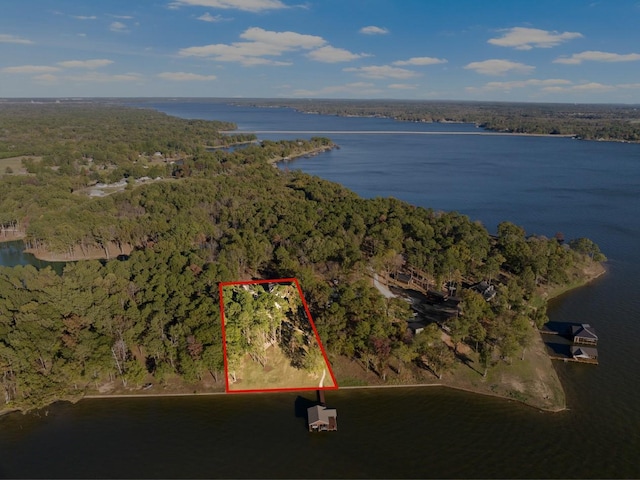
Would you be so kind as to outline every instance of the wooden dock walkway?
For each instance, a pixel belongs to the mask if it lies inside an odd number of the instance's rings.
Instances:
[[[596,359],[590,359],[576,358],[557,355],[553,355],[549,354],[549,358],[553,360],[557,360],[567,362],[574,362],[581,363],[598,365],[598,360]]]

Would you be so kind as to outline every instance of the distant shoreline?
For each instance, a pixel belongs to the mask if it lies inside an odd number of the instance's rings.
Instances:
[[[511,136],[534,137],[567,138],[576,138],[576,136],[571,134],[541,134],[513,132],[505,132],[483,129],[482,131],[472,132],[474,131],[464,132],[412,131],[396,131],[392,130],[386,131],[377,131],[373,130],[369,131],[361,130],[328,131],[308,130],[258,130],[249,132],[255,134],[296,134],[319,135],[444,135],[467,136]]]

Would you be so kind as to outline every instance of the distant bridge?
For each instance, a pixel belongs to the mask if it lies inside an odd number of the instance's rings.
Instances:
[[[255,130],[253,131],[232,131],[226,133],[242,133],[265,134],[302,134],[325,135],[388,135],[392,134],[403,135],[466,135],[489,136],[520,136],[543,137],[571,138],[575,135],[541,134],[513,133],[505,132],[469,131],[470,132],[458,131],[384,131],[330,131],[308,130]]]

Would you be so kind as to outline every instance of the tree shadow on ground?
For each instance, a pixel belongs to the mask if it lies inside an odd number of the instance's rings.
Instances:
[[[476,369],[473,365],[475,362],[474,360],[465,354],[460,352],[456,352],[454,349],[453,352],[455,356],[458,360],[478,374],[483,375],[482,371]]]

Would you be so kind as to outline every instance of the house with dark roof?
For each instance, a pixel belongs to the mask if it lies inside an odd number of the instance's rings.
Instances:
[[[329,409],[322,405],[316,405],[307,409],[309,432],[313,431],[317,432],[322,431],[337,431],[337,409]]]
[[[472,289],[481,294],[486,301],[490,301],[496,296],[496,292],[495,287],[488,282],[484,280],[472,286]]]
[[[571,331],[573,338],[574,343],[590,345],[597,345],[598,337],[593,328],[589,324],[573,325]]]

